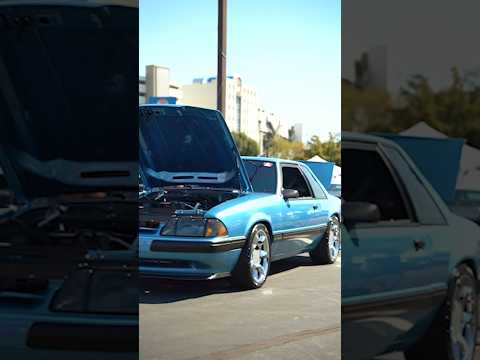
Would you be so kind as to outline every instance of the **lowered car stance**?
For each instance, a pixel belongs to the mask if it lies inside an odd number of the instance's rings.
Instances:
[[[431,359],[468,360],[473,359],[476,342],[478,311],[478,282],[480,251],[480,230],[476,224],[453,214],[408,156],[397,144],[383,138],[357,134],[342,133],[342,163],[343,167],[342,200],[342,212],[347,232],[343,232],[342,284],[342,359],[369,359],[382,353],[403,351],[407,360]]]
[[[259,288],[265,283],[272,262],[302,253],[309,252],[313,261],[319,264],[331,264],[337,259],[339,246],[340,200],[328,193],[308,167],[299,162],[266,158],[241,158],[221,113],[212,110],[176,105],[142,105],[139,111],[140,160],[142,181],[144,188],[140,195],[139,266],[141,276],[186,279],[214,279],[229,276],[234,284],[243,288]]]

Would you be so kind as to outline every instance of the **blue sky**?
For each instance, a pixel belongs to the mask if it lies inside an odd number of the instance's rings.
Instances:
[[[315,134],[323,138],[327,137],[329,132],[340,132],[341,123],[341,2],[333,0],[228,0],[227,39],[227,75],[239,74],[244,82],[256,88],[258,97],[266,109],[277,114],[289,124],[299,122],[304,124],[304,142]],[[217,20],[217,0],[140,0],[140,44],[139,73],[143,75],[146,64],[155,64],[170,67],[172,80],[181,84],[191,83],[194,78],[216,76]]]

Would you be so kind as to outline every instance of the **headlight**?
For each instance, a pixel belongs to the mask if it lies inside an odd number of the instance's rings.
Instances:
[[[224,224],[219,219],[210,219],[186,217],[174,217],[169,220],[166,225],[162,228],[161,233],[162,236],[173,236],[196,237],[218,237],[227,236],[228,232]]]

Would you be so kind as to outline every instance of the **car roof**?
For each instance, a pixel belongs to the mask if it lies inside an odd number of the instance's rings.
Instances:
[[[342,131],[341,136],[342,141],[361,142],[366,142],[393,146],[398,148],[399,146],[394,142],[383,137],[369,134],[350,132]]]
[[[280,163],[284,163],[299,164],[303,164],[299,161],[283,159],[271,157],[255,156],[242,156],[242,159],[245,160],[252,160],[269,162]]]

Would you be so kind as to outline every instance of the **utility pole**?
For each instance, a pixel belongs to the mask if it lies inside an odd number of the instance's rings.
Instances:
[[[217,74],[217,109],[225,116],[226,83],[226,50],[227,44],[226,40],[227,30],[227,0],[218,0],[218,41]]]

